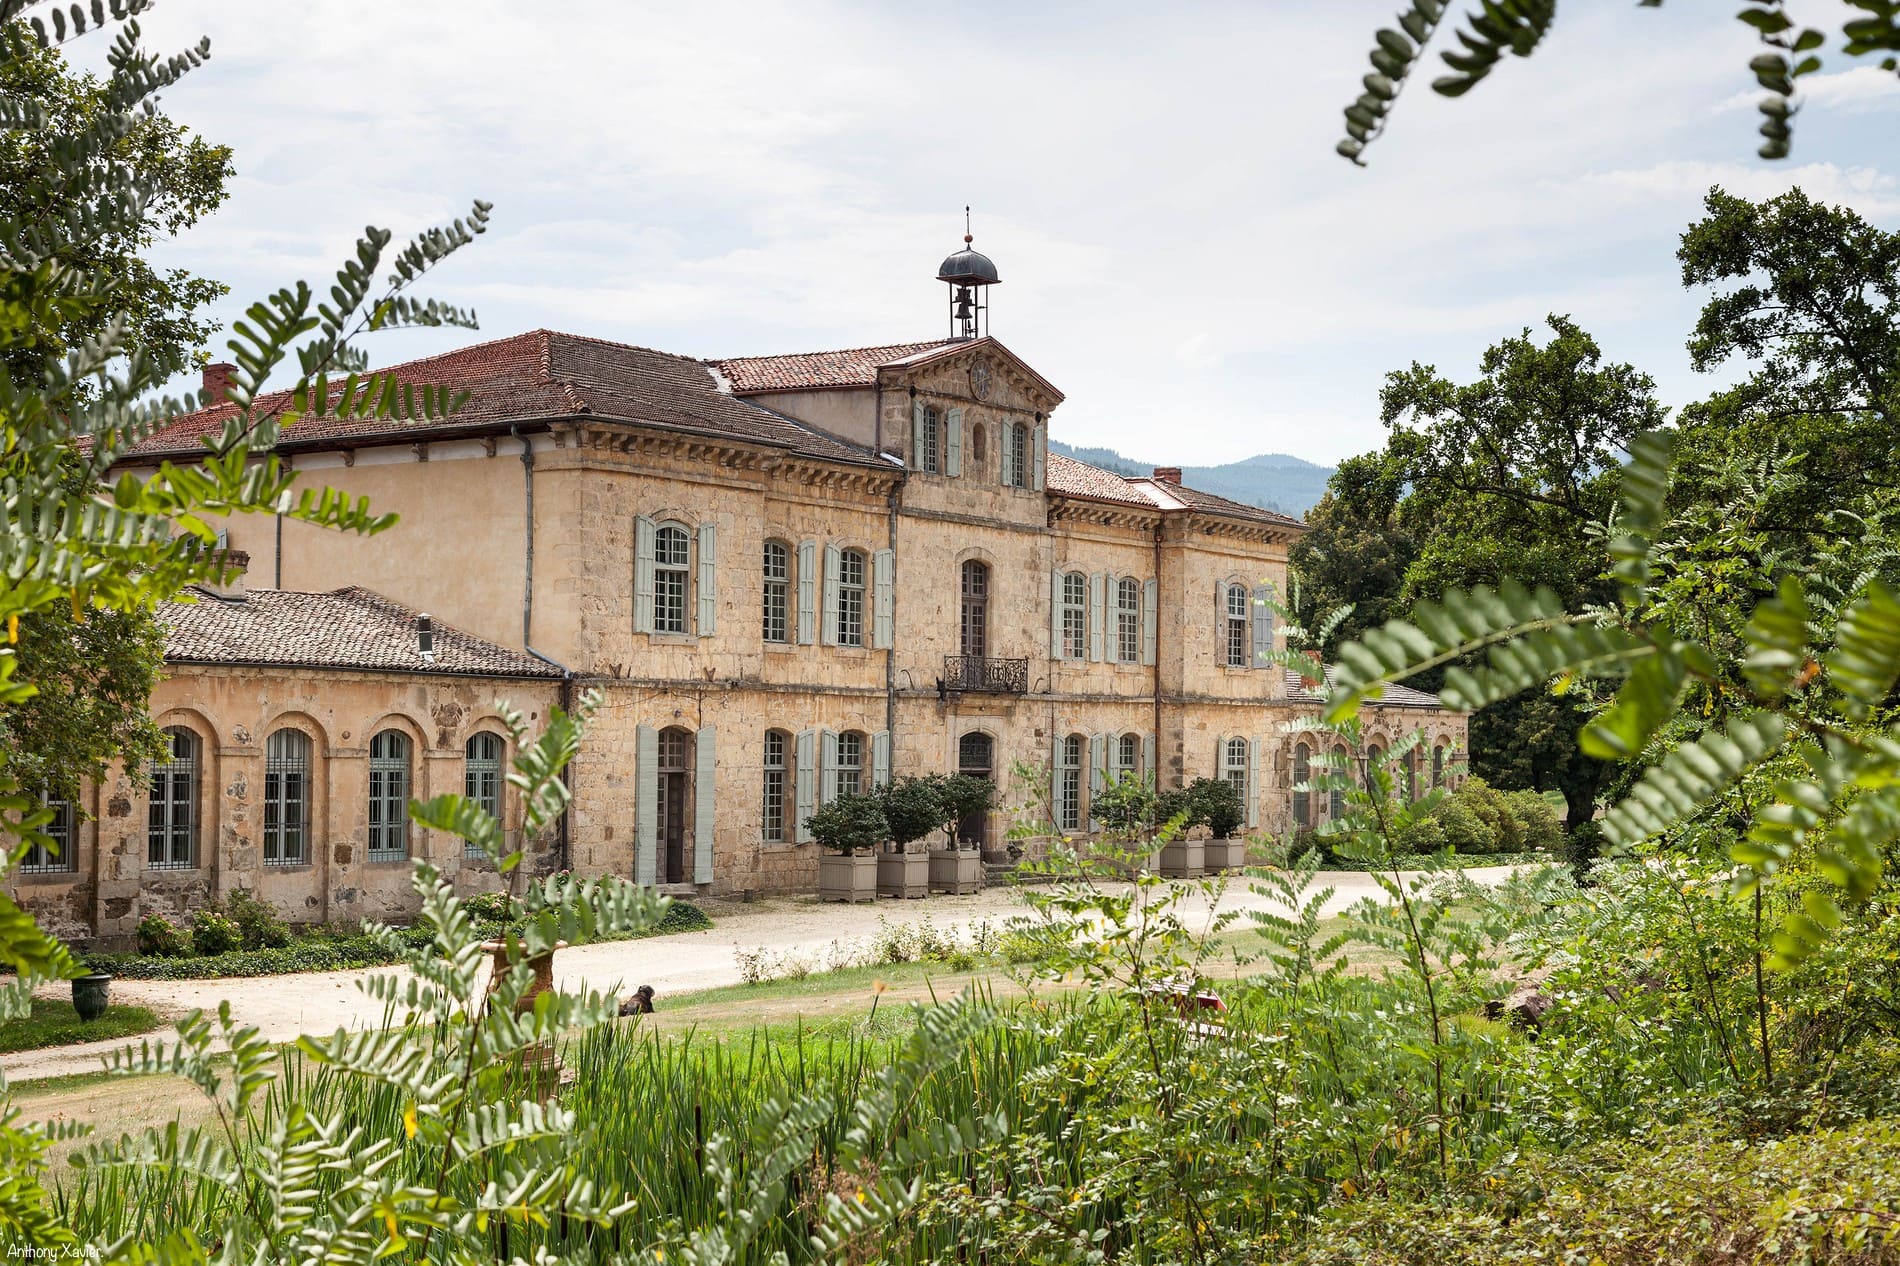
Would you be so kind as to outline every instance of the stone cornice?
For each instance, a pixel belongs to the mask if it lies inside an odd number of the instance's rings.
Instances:
[[[1052,529],[1065,521],[1139,530],[1150,534],[1162,523],[1162,511],[1114,503],[1073,498],[1052,493],[1049,498],[1047,522]]]

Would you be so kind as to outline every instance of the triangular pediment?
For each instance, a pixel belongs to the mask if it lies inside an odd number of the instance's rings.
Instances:
[[[961,398],[998,407],[1010,407],[1047,414],[1064,399],[1062,393],[1030,365],[994,337],[940,344],[878,365],[877,374],[879,387],[913,387],[932,394]]]

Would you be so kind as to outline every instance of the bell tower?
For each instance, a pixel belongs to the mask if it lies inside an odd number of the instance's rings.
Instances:
[[[988,287],[1001,283],[996,267],[990,259],[972,248],[973,237],[969,231],[969,208],[966,206],[966,230],[963,248],[944,259],[937,277],[949,287],[950,338],[968,341],[989,334],[989,316]]]

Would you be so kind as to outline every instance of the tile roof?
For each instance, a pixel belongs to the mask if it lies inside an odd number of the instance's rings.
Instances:
[[[307,419],[286,430],[283,442],[292,446],[320,443],[477,430],[514,423],[587,415],[767,445],[826,459],[871,464],[877,459],[868,451],[817,432],[784,415],[733,396],[708,366],[694,359],[615,342],[547,330],[538,330],[393,366],[388,371],[398,382],[436,385],[469,393],[462,410],[445,418],[416,424],[376,419]],[[130,451],[131,458],[198,454],[200,437],[219,428],[235,410],[222,403],[182,416]],[[289,397],[278,391],[259,398],[266,413],[282,409]]]
[[[1300,520],[1268,510],[1240,503],[1170,481],[1147,478],[1129,478],[1051,451],[1046,458],[1045,486],[1052,494],[1137,505],[1165,512],[1193,510],[1257,522],[1303,528]]]
[[[1398,684],[1390,684],[1372,701],[1380,706],[1437,709],[1443,707],[1437,695]],[[1318,704],[1325,700],[1325,691],[1308,685],[1297,671],[1288,668],[1285,672],[1287,698],[1293,702]],[[1336,671],[1330,665],[1325,668],[1329,687]]]
[[[172,601],[161,604],[158,615],[166,627],[165,658],[174,663],[375,670],[472,676],[559,678],[562,671],[549,664],[434,621],[434,662],[422,660],[417,647],[416,612],[364,588],[348,587],[327,592],[253,590],[241,601],[221,599],[201,589],[195,602]]]
[[[751,393],[874,386],[879,366],[956,345],[958,340],[936,340],[892,345],[783,355],[727,358],[707,361],[730,382],[732,391],[742,395]]]

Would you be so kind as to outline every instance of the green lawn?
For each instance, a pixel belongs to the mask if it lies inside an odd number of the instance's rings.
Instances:
[[[100,1018],[89,1023],[81,1021],[70,1000],[34,998],[31,1003],[30,1017],[0,1023],[0,1053],[10,1053],[78,1043],[136,1036],[160,1028],[162,1021],[153,1011],[137,1006],[111,1005]]]

